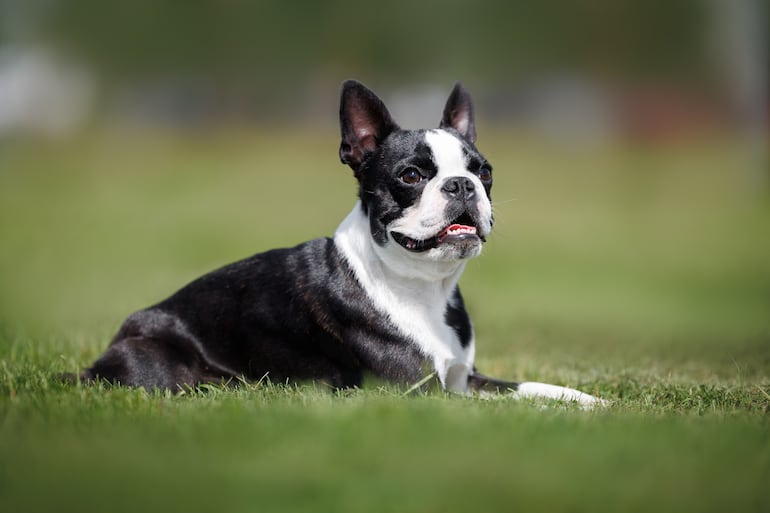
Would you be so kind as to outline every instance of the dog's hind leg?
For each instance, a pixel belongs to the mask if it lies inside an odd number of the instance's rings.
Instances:
[[[85,370],[81,378],[84,381],[103,379],[111,383],[125,386],[142,387],[146,389],[163,388],[176,391],[186,386],[192,387],[201,383],[220,381],[232,377],[218,369],[212,369],[192,347],[187,347],[174,340],[166,341],[137,336],[115,340],[91,368]]]

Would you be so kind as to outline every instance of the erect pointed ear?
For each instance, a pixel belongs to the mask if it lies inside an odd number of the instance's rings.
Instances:
[[[476,139],[476,133],[474,119],[474,111],[471,96],[461,83],[457,82],[454,86],[445,106],[441,122],[438,128],[453,128],[458,131],[461,135],[471,143],[475,143]]]
[[[384,104],[373,92],[357,81],[350,80],[343,82],[341,95],[340,112],[341,143],[340,148],[340,158],[343,163],[347,164],[357,173],[359,167],[367,155],[376,149],[391,132],[399,128],[393,120]]]

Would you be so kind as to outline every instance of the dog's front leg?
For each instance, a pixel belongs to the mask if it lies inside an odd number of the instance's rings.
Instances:
[[[512,382],[489,377],[478,372],[474,368],[467,378],[467,384],[469,391],[492,393],[511,393],[519,398],[531,398],[548,399],[575,402],[585,407],[606,406],[606,401],[572,388],[536,382]]]
[[[514,392],[518,390],[520,384],[517,382],[506,381],[494,378],[481,374],[474,368],[472,372],[468,374],[467,381],[467,386],[470,391],[479,392],[483,391],[487,392],[502,393]]]
[[[469,365],[465,363],[454,363],[446,367],[446,372],[443,381],[444,388],[449,391],[464,394],[471,392],[470,383],[471,369]]]

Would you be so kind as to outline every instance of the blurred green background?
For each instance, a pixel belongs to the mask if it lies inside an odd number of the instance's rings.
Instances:
[[[253,511],[257,503],[272,511],[440,511],[481,506],[490,511],[766,511],[770,456],[767,434],[770,376],[770,208],[767,150],[767,4],[760,0],[469,2],[229,1],[103,2],[92,0],[0,0],[0,510],[59,511],[150,510],[174,503],[189,510]],[[357,78],[378,92],[404,127],[435,126],[453,82],[461,79],[475,99],[480,148],[496,168],[493,195],[496,225],[482,256],[468,263],[461,285],[477,331],[477,364],[489,374],[576,386],[616,402],[605,415],[436,395],[411,399],[372,389],[340,396],[319,391],[248,388],[171,397],[127,390],[60,386],[54,375],[90,364],[129,312],[157,301],[206,271],[262,250],[331,234],[354,204],[355,180],[338,159],[338,86],[346,78]]]

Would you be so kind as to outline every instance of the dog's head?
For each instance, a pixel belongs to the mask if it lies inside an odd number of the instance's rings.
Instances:
[[[343,83],[340,111],[341,134],[340,159],[352,168],[359,183],[359,194],[364,214],[368,217],[372,237],[382,253],[401,261],[458,262],[478,255],[492,227],[492,213],[490,195],[492,183],[492,167],[474,145],[476,137],[472,102],[469,94],[459,83],[455,85],[448,99],[438,128],[431,130],[402,130],[393,120],[383,102],[371,91],[355,80]]]

